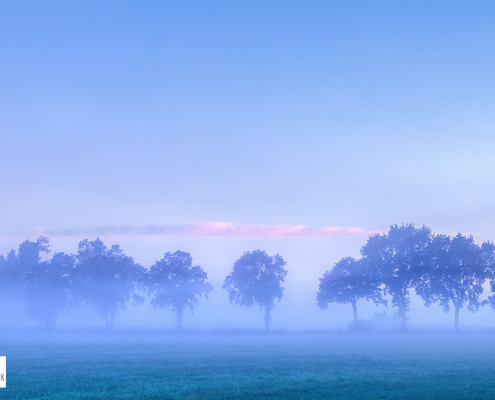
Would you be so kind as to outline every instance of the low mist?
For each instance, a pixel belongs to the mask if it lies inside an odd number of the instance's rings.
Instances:
[[[99,239],[80,241],[74,253],[56,252],[45,237],[21,243],[18,248],[1,256],[1,299],[4,309],[0,325],[4,330],[25,329],[47,332],[95,329],[108,332],[133,329],[174,331],[195,330],[321,330],[377,332],[394,332],[402,330],[486,330],[495,327],[495,314],[491,306],[491,289],[493,250],[489,242],[479,245],[470,237],[460,236],[452,238],[424,231],[423,242],[403,250],[408,258],[387,259],[385,252],[394,247],[394,235],[402,235],[409,240],[416,240],[421,229],[410,225],[392,226],[390,233],[371,235],[364,247],[361,239],[346,239],[347,246],[341,246],[336,239],[333,247],[321,240],[237,241],[210,239],[207,246],[198,242],[189,244],[196,254],[178,250],[162,253],[156,261],[150,260],[150,254],[157,254],[162,243],[150,241],[138,262],[118,245],[107,245]],[[464,246],[462,258],[469,249],[471,265],[477,267],[472,271],[461,271],[464,281],[471,274],[477,287],[474,291],[467,287],[465,296],[449,301],[442,288],[435,289],[430,282],[441,279],[442,268],[453,272],[463,261],[452,262],[457,241]],[[386,276],[388,262],[394,269],[395,279],[402,279],[400,274],[408,273],[407,292],[403,290],[407,304],[397,307],[398,297],[387,285],[394,285]],[[145,241],[135,242],[125,239],[125,247],[137,252]],[[342,260],[354,260],[346,268],[356,269],[339,276]],[[365,253],[378,240],[390,240],[379,249]],[[443,240],[442,256],[432,252],[439,239]],[[73,243],[59,241],[56,245],[67,251]],[[459,326],[455,325],[455,301],[459,310]],[[363,279],[357,291],[356,273]],[[325,276],[332,286],[325,287],[323,281]],[[252,250],[240,250],[247,243]],[[335,262],[327,262],[330,252]],[[393,254],[402,252],[399,244]],[[264,244],[268,251],[256,249]],[[374,301],[370,296],[371,287],[374,291]],[[183,248],[187,243],[174,243]],[[325,252],[317,251],[325,245]],[[405,312],[405,319],[401,317],[401,310]]]

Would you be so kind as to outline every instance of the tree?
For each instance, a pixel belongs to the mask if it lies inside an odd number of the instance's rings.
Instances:
[[[487,275],[487,267],[484,255],[490,248],[493,254],[493,245],[489,243],[484,243],[483,248],[475,244],[472,236],[466,237],[459,233],[454,238],[444,235],[436,235],[432,239],[427,248],[428,260],[423,271],[418,277],[416,285],[416,291],[422,298],[428,307],[435,302],[439,302],[445,312],[450,312],[450,302],[454,306],[455,312],[454,317],[455,331],[459,331],[459,311],[467,302],[469,311],[476,312],[481,304],[479,298],[483,291],[483,285]]]
[[[361,253],[371,269],[375,271],[379,278],[379,281],[385,285],[384,292],[392,296],[392,305],[398,308],[398,313],[401,318],[401,329],[405,330],[407,326],[407,318],[406,313],[409,309],[410,302],[409,295],[409,290],[415,277],[420,274],[426,259],[426,249],[430,239],[431,231],[428,227],[417,228],[412,224],[400,225],[391,225],[388,234],[370,236],[367,242],[361,249]]]
[[[40,236],[35,243],[27,240],[20,244],[18,251],[18,264],[21,271],[22,278],[28,273],[29,273],[32,267],[39,264],[41,260],[40,252],[48,253],[52,252],[48,249],[49,245],[49,238],[42,236]]]
[[[17,253],[13,250],[8,253],[6,257],[0,256],[0,301],[3,307],[2,318],[3,321],[9,320],[16,321],[19,317],[23,315],[23,294],[25,283],[25,279],[31,270],[39,265],[42,252],[49,253],[48,245],[49,241],[46,237],[40,236],[35,242],[27,240],[20,244]]]
[[[0,298],[7,299],[12,299],[19,290],[18,290],[21,286],[22,279],[22,275],[19,267],[18,266],[18,260],[16,252],[13,250],[11,250],[6,257],[0,255]]]
[[[491,242],[486,242],[482,244],[481,249],[484,262],[487,269],[487,276],[489,279],[491,292],[495,294],[495,247]],[[495,295],[493,295],[488,297],[488,300],[483,301],[482,304],[483,305],[489,304],[495,311]]]
[[[333,302],[346,304],[351,303],[354,313],[354,321],[357,322],[357,301],[360,299],[365,299],[373,301],[377,305],[386,303],[382,296],[378,279],[374,275],[367,266],[364,260],[356,260],[351,257],[346,257],[337,262],[330,272],[326,271],[322,278],[320,278],[319,290],[317,294],[317,306],[324,310],[328,309],[328,304]]]
[[[49,238],[41,236],[34,242],[27,240],[20,244],[17,253],[13,250],[8,253],[6,257],[0,256],[0,296],[13,298],[21,295],[24,287],[24,279],[34,266],[37,266],[41,260],[41,252],[50,253],[49,246]]]
[[[207,299],[209,293],[213,290],[212,286],[207,282],[207,273],[199,266],[192,266],[192,257],[188,252],[177,251],[173,253],[167,252],[163,258],[155,263],[150,269],[146,278],[146,284],[150,295],[155,297],[150,301],[154,308],[162,308],[171,307],[177,316],[177,329],[181,330],[184,309],[188,308],[193,312],[194,308],[199,302],[198,297],[204,296]]]
[[[74,264],[74,259],[72,255],[67,255],[63,253],[56,253],[50,261],[46,261],[33,266],[25,278],[25,284],[23,295],[25,302],[25,309],[29,317],[37,321],[46,328],[53,328],[58,317],[58,312],[65,309],[69,306],[69,294],[70,282],[69,277],[72,271]]]
[[[15,251],[11,250],[6,257],[0,255],[0,303],[2,307],[2,311],[1,318],[2,324],[7,324],[18,321],[23,315],[22,302],[22,276],[20,268],[19,268],[17,255]]]
[[[286,263],[280,255],[269,256],[265,251],[257,250],[250,252],[245,252],[235,263],[232,271],[226,278],[222,287],[228,291],[230,301],[243,306],[250,307],[257,304],[261,311],[265,311],[265,330],[269,330],[269,325],[271,321],[271,310],[273,309],[275,298],[279,301],[283,298],[283,288],[281,284],[285,279],[287,272],[285,268]]]
[[[113,245],[109,250],[98,237],[95,241],[84,240],[79,243],[76,259],[76,265],[73,272],[73,296],[76,301],[84,302],[93,305],[98,315],[104,319],[107,328],[111,328],[117,311],[125,309],[125,305],[132,295],[136,299],[141,299],[134,291],[141,283],[146,269],[134,262],[133,258],[125,255],[118,245]]]

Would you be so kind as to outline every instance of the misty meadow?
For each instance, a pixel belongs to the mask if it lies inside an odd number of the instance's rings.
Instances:
[[[13,310],[22,311],[39,326],[16,328],[14,319],[2,318],[2,348],[9,361],[9,384],[5,394],[10,398],[292,398],[393,398],[418,399],[429,397],[452,399],[494,397],[495,387],[490,378],[494,372],[495,338],[492,331],[460,331],[459,314],[464,307],[475,313],[483,305],[493,306],[493,295],[481,300],[484,282],[494,285],[495,248],[491,242],[475,243],[472,236],[433,234],[429,228],[405,224],[391,226],[388,233],[372,235],[360,250],[361,258],[344,257],[321,276],[314,306],[326,310],[331,302],[349,305],[349,326],[341,330],[270,330],[271,312],[279,301],[283,301],[284,281],[291,269],[281,255],[270,256],[263,250],[246,251],[235,261],[220,290],[225,290],[225,300],[241,306],[260,308],[265,329],[183,329],[183,314],[186,309],[192,310],[214,290],[205,271],[184,251],[168,252],[151,266],[145,267],[138,264],[117,245],[107,247],[100,239],[80,241],[76,254],[54,253],[47,261],[41,261],[41,255],[50,253],[48,237],[22,242],[17,250],[0,257],[2,303]],[[446,313],[454,309],[454,322],[452,331],[407,329],[411,289],[420,295],[426,307],[437,301]],[[170,307],[176,318],[176,329],[148,329],[145,325],[131,329],[113,329],[114,319],[129,307],[140,307],[146,300],[157,310]],[[58,313],[76,313],[80,302],[93,311],[102,325],[56,329]],[[397,310],[392,319],[385,313],[375,313],[370,320],[358,319],[358,301],[389,305]]]

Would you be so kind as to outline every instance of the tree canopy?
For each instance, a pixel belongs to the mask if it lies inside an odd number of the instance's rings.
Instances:
[[[181,329],[184,309],[189,308],[192,312],[195,306],[199,303],[198,297],[204,296],[207,299],[209,293],[213,290],[212,286],[207,282],[207,275],[200,266],[192,266],[192,257],[188,252],[177,251],[173,253],[167,252],[163,258],[155,263],[150,269],[146,278],[146,283],[149,294],[153,296],[151,303],[155,308],[162,308],[171,307],[177,316],[177,329]]]
[[[493,244],[485,243],[483,247],[476,245],[472,236],[468,237],[458,234],[454,237],[439,235],[432,237],[427,249],[427,260],[421,272],[417,277],[416,292],[424,299],[426,307],[435,302],[439,302],[445,312],[449,312],[451,302],[455,310],[454,320],[455,324],[455,330],[459,331],[459,311],[467,302],[469,311],[477,311],[481,304],[479,298],[483,290],[482,286],[487,276],[487,267],[484,254],[489,251],[493,252]]]
[[[402,320],[401,329],[407,329],[407,318],[406,313],[409,309],[410,302],[409,291],[414,279],[421,271],[426,260],[426,250],[430,240],[431,230],[426,227],[417,228],[412,224],[392,225],[387,234],[370,236],[367,242],[361,249],[361,254],[371,268],[376,271],[379,281],[384,284],[385,294],[392,295],[392,305],[398,308],[398,313]]]
[[[276,300],[280,301],[283,296],[283,288],[281,284],[285,279],[288,271],[283,267],[287,264],[280,255],[269,256],[265,251],[259,250],[246,252],[235,262],[231,273],[225,279],[223,288],[228,291],[230,301],[243,306],[250,307],[257,304],[260,309],[265,312],[265,330],[269,330],[269,325],[271,320],[270,313],[274,306]]]
[[[53,328],[58,317],[58,312],[68,308],[71,284],[70,279],[74,264],[74,257],[63,253],[56,253],[51,260],[43,262],[33,266],[30,271],[26,274],[23,295],[25,302],[25,308],[27,313],[30,318],[36,320],[43,326],[47,328]]]
[[[138,264],[134,262],[133,258],[125,255],[118,245],[113,245],[109,250],[98,237],[94,242],[86,239],[79,243],[74,274],[73,292],[75,300],[84,302],[93,305],[99,317],[104,318],[107,328],[112,327],[115,315],[118,310],[124,310],[126,303],[142,280],[146,270]]]
[[[47,237],[40,236],[35,242],[27,240],[20,244],[17,253],[13,250],[8,253],[6,257],[0,256],[0,296],[9,297],[21,296],[24,286],[24,279],[31,269],[39,264],[41,260],[41,252],[50,253],[49,246],[49,241]]]
[[[372,300],[376,304],[387,304],[382,297],[379,281],[376,276],[366,263],[366,260],[356,260],[351,257],[346,257],[337,262],[330,271],[326,271],[322,278],[319,279],[319,290],[317,294],[317,306],[324,310],[328,308],[329,303],[349,303],[352,305],[354,314],[354,321],[357,321],[357,300],[362,299]]]

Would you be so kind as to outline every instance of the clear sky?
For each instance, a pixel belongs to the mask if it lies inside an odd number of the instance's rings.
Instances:
[[[386,231],[391,224],[410,223],[430,226],[434,232],[476,234],[476,241],[495,240],[495,133],[495,3],[486,1],[323,1],[196,1],[2,1],[0,9],[0,255],[24,241],[47,233],[54,251],[76,252],[78,240],[100,236],[106,244],[121,243],[124,250],[147,268],[167,251],[187,250],[208,272],[220,297],[221,281],[241,252],[258,248],[283,255],[289,261],[286,291],[308,293],[313,304],[319,276],[343,256],[357,256],[370,231]],[[206,222],[231,223],[218,234],[219,225]]]

